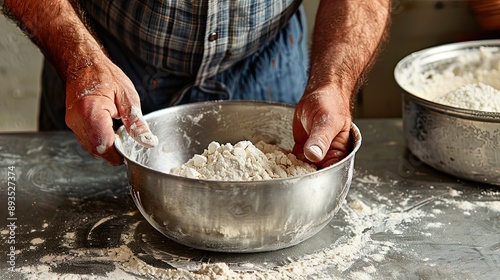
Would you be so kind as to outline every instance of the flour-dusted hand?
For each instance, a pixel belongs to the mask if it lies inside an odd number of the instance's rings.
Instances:
[[[318,9],[313,35],[313,43],[311,47],[311,63],[308,83],[304,93],[296,108],[293,125],[295,143],[294,152],[299,158],[306,159],[321,167],[326,167],[337,162],[347,156],[349,149],[349,138],[352,121],[352,101],[363,83],[365,76],[377,55],[381,45],[385,40],[390,20],[391,0],[340,0],[336,1],[322,0]]]
[[[153,147],[157,145],[158,141],[156,136],[152,134],[147,123],[144,119],[141,111],[139,97],[132,83],[122,71],[105,56],[95,61],[68,76],[66,80],[66,122],[69,128],[74,132],[80,143],[88,152],[98,158],[102,158],[115,165],[123,163],[123,159],[116,150],[113,145],[115,137],[112,118],[121,119],[130,136],[145,147]]]
[[[352,120],[350,108],[350,100],[335,92],[336,88],[330,88],[326,87],[321,89],[306,91],[296,108],[293,123],[293,131],[295,143],[293,152],[299,157],[304,160],[315,163],[319,167],[327,167],[339,161],[347,156],[349,152],[349,136]]]
[[[6,14],[18,21],[28,33],[30,37],[39,47],[56,68],[66,86],[66,123],[73,131],[81,144],[88,152],[97,157],[102,158],[116,165],[123,163],[123,159],[115,149],[113,144],[115,135],[112,125],[112,118],[120,118],[133,138],[148,148],[157,145],[157,139],[151,132],[141,113],[138,95],[132,83],[124,73],[114,64],[108,58],[98,42],[85,25],[75,9],[78,5],[67,0],[57,0],[51,1],[49,6],[45,1],[31,0],[5,0],[4,6]]]

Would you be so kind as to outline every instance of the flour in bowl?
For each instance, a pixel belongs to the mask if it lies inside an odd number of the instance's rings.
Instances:
[[[405,89],[419,97],[442,104],[463,109],[469,109],[486,112],[500,112],[500,48],[494,47],[481,47],[477,49],[472,49],[465,51],[459,56],[426,65],[427,60],[423,59],[417,59],[404,68],[400,69],[402,74],[400,82]]]
[[[435,99],[435,102],[453,107],[490,112],[500,112],[500,91],[489,85],[480,82],[476,83],[466,84],[450,92]]]
[[[314,165],[301,161],[293,154],[275,145],[265,143],[261,141],[255,144],[249,141],[241,141],[233,145],[231,143],[223,144],[214,141],[210,143],[207,149],[200,155],[196,155],[186,163],[176,168],[170,169],[170,174],[191,178],[227,181],[251,181],[291,177],[311,173],[317,169]]]

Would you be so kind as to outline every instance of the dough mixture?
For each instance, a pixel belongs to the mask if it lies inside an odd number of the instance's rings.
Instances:
[[[241,141],[233,145],[229,143],[223,144],[214,141],[210,143],[207,149],[200,155],[196,155],[186,163],[176,168],[170,169],[170,174],[191,178],[227,181],[249,181],[291,177],[310,173],[316,171],[316,166],[299,160],[295,155],[277,146],[260,141],[254,145],[251,141]]]

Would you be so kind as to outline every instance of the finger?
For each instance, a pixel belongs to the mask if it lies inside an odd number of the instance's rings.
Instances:
[[[350,143],[349,139],[350,135],[348,130],[342,130],[334,139],[331,144],[328,151],[324,157],[321,161],[314,163],[319,167],[324,168],[332,165],[340,161],[345,158],[348,154],[350,149]]]
[[[149,148],[155,147],[158,143],[158,138],[150,131],[149,126],[145,120],[142,114],[140,107],[133,105],[123,110],[122,116],[124,115],[127,117],[122,117],[123,123],[129,134],[132,138],[142,145]]]
[[[324,168],[332,165],[340,161],[345,158],[348,154],[348,150],[345,148],[349,146],[345,146],[334,149],[330,149],[327,153],[322,163],[321,164],[322,168]]]
[[[299,160],[311,163],[313,163],[307,159],[304,154],[304,145],[308,138],[308,133],[304,127],[304,114],[306,114],[300,105],[295,109],[292,126],[293,128],[293,136],[295,144],[292,150],[293,153]],[[306,123],[307,126],[307,122]]]
[[[304,121],[305,117],[308,114],[301,108],[304,107],[299,105],[295,110],[292,123],[293,135],[294,140],[296,144],[300,144],[303,146],[308,137],[308,133],[305,128],[307,125],[307,121]]]
[[[104,159],[114,165],[124,164],[123,158],[114,147],[115,134],[113,128],[111,115],[116,115],[117,110],[112,102],[107,98],[100,96],[93,96],[78,100],[68,107],[66,117],[66,124],[72,129],[83,148],[88,152],[95,157]]]
[[[333,121],[328,115],[320,115],[314,117],[310,132],[308,138],[304,144],[304,154],[306,158],[312,162],[318,162],[322,161],[325,157],[330,148],[332,142],[335,137],[339,132],[341,128],[338,123]]]
[[[148,124],[144,118],[140,107],[140,103],[139,98],[137,93],[134,88],[129,88],[129,93],[127,93],[117,96],[117,104],[120,116],[127,131],[132,138],[139,143],[144,146],[150,148],[155,147],[158,143],[158,138],[151,132]]]
[[[304,155],[303,145],[296,143],[295,142],[294,148],[293,146],[292,152],[297,158],[298,159],[305,162],[309,162],[309,161]]]

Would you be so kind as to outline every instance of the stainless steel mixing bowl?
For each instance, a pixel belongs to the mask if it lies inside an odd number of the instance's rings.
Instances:
[[[419,75],[425,76],[427,72],[437,72],[450,67],[451,63],[470,53],[476,51],[481,47],[500,47],[500,40],[488,40],[484,41],[473,41],[449,44],[418,51],[402,59],[397,65],[394,72],[396,81],[403,91],[403,116],[404,136],[408,149],[423,162],[441,171],[455,176],[459,178],[497,185],[500,185],[500,113],[479,111],[457,108],[440,104],[425,98],[410,82],[414,76]],[[478,61],[473,65],[467,65],[471,70],[477,67],[497,67],[496,63],[489,64]],[[500,50],[492,49],[496,55],[500,55]]]
[[[221,101],[196,103],[168,108],[145,116],[152,131],[159,137],[159,145],[151,150],[143,148],[132,140],[122,126],[118,131],[115,145],[120,153],[125,157],[131,191],[135,203],[146,220],[159,231],[174,241],[194,248],[225,252],[253,252],[277,250],[297,244],[309,238],[321,230],[333,217],[345,199],[352,179],[355,154],[361,145],[361,135],[356,125],[352,125],[352,135],[353,149],[347,157],[333,166],[305,175],[288,178],[258,181],[218,181],[193,179],[166,174],[172,168],[183,164],[195,154],[201,154],[211,141],[235,143],[241,140],[259,141],[263,140],[289,150],[293,148],[292,123],[294,108],[283,104],[246,101]]]

